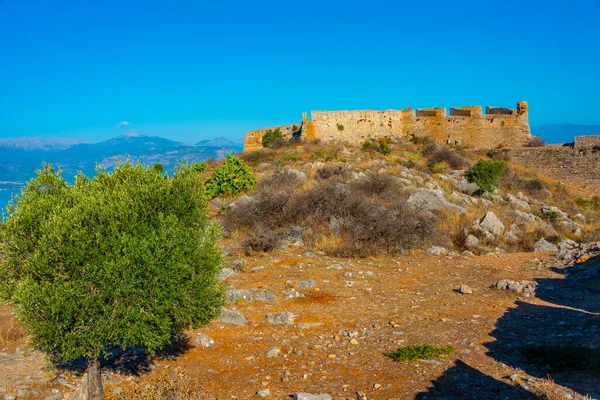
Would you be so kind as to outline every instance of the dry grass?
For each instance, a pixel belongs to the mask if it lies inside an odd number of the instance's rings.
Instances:
[[[572,390],[556,384],[550,376],[546,379],[539,379],[528,381],[526,385],[531,388],[532,391],[535,395],[544,400],[565,400],[565,393],[569,394],[573,400],[591,400],[592,398],[588,396],[582,396]]]
[[[144,385],[136,385],[129,390],[125,390],[119,394],[114,394],[109,385],[106,389],[106,400],[134,399],[143,400],[195,400],[209,397],[200,383],[198,377],[193,377],[184,371],[180,366],[175,369],[151,376],[145,380]]]
[[[12,351],[27,344],[27,336],[25,330],[21,327],[17,318],[12,313],[12,308],[8,306],[2,305],[0,308],[0,349],[7,349]]]

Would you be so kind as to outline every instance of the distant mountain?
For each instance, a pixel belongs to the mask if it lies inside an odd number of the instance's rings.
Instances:
[[[206,146],[217,147],[222,146],[224,147],[239,146],[243,147],[244,138],[240,139],[233,140],[225,138],[213,138],[215,139],[204,140],[195,144],[198,146]]]
[[[538,136],[550,143],[564,143],[573,142],[575,136],[600,134],[600,125],[586,125],[566,123],[555,123],[551,124],[547,124],[530,127],[533,135]]]
[[[49,151],[54,150],[63,150],[77,144],[86,143],[85,141],[77,139],[49,138],[24,137],[22,138],[10,138],[0,139],[0,148],[10,148],[30,151],[35,150]]]
[[[0,140],[0,190],[14,190],[19,188],[32,178],[43,162],[50,163],[63,170],[64,177],[70,179],[80,171],[89,176],[94,174],[97,165],[107,169],[113,168],[122,161],[140,162],[146,165],[161,163],[169,173],[183,160],[190,163],[208,160],[212,158],[224,158],[227,154],[240,152],[243,147],[243,141],[220,138],[202,141],[195,145],[189,145],[163,138],[138,134],[132,132],[97,143],[91,143],[70,139],[52,139],[30,138],[4,139]],[[5,204],[0,204],[1,209]]]

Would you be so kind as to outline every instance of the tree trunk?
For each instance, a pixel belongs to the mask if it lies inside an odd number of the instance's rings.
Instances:
[[[87,400],[103,400],[105,399],[103,387],[102,382],[100,361],[95,358],[88,361],[88,365],[86,374],[87,392]]]

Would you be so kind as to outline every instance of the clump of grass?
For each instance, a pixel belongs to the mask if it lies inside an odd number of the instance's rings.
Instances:
[[[548,366],[552,372],[579,371],[596,372],[600,372],[600,348],[594,348],[582,346],[568,345],[563,346],[561,345],[554,346],[550,345],[530,345],[521,347],[519,351],[522,357],[529,363],[544,367]]]
[[[452,353],[455,349],[451,346],[440,346],[428,344],[424,345],[412,345],[400,347],[396,352],[385,353],[383,354],[389,357],[394,361],[411,361],[417,359],[431,359]]]

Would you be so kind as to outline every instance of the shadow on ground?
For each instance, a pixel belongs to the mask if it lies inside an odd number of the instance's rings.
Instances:
[[[114,373],[137,376],[152,371],[155,359],[173,359],[185,353],[193,347],[189,340],[186,336],[177,336],[169,344],[155,354],[151,355],[147,353],[142,349],[137,347],[123,348],[116,347],[107,349],[103,352],[103,358],[101,364],[103,369]],[[53,362],[58,369],[68,370],[80,374],[84,373],[87,366],[87,362],[85,358],[81,357],[75,360],[67,362]]]
[[[521,347],[529,345],[569,345],[591,347],[598,347],[600,343],[600,256],[596,256],[583,264],[564,268],[554,268],[555,272],[563,274],[565,278],[553,279],[538,279],[537,297],[551,305],[536,305],[521,299],[500,318],[491,334],[497,340],[485,344],[489,351],[487,355],[502,363],[521,370],[525,373],[540,378],[547,378],[552,371],[546,366],[528,364],[519,351]],[[533,399],[537,397],[518,386],[510,385],[485,374],[459,360],[454,367],[449,369],[433,383],[433,387],[426,392],[417,395],[415,399]],[[596,398],[600,389],[600,376],[592,371],[579,370],[575,371],[553,372],[550,377],[557,383],[583,395],[589,394]]]
[[[497,380],[458,360],[455,366],[450,368],[439,378],[433,383],[433,387],[426,392],[420,393],[416,396],[416,400],[435,399],[496,399],[527,400],[536,399],[538,398],[519,386],[514,386]]]
[[[599,274],[600,256],[596,256],[583,264],[564,268],[554,268],[555,272],[563,274],[565,278],[555,279],[538,279],[538,288],[535,296],[551,304],[547,305],[538,305],[523,301],[517,301],[515,307],[507,311],[504,316],[497,321],[496,327],[491,334],[496,340],[485,345],[489,350],[488,355],[505,364],[523,370],[526,374],[545,379],[550,374],[555,382],[583,395],[588,394],[596,395],[600,390],[600,378],[597,373],[584,370],[562,371],[553,371],[546,365],[536,365],[528,364],[519,351],[521,347],[529,345],[572,346],[597,347],[600,343],[600,278]]]

